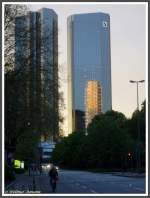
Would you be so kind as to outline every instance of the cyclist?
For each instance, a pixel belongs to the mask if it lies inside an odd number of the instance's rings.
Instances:
[[[52,188],[52,192],[55,192],[58,178],[58,172],[55,166],[53,164],[51,168],[49,171],[50,183]]]

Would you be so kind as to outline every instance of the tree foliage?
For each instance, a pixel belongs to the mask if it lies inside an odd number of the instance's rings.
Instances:
[[[146,140],[146,102],[145,100],[142,104],[142,106],[141,110],[137,110],[133,112],[132,117],[132,118],[127,121],[127,125],[129,129],[129,132],[131,136],[134,141],[134,151],[133,151],[136,155],[137,146],[139,143],[139,147],[141,159],[141,166],[144,167],[145,167],[145,160]]]
[[[5,5],[4,14],[4,54],[5,68],[5,72],[9,71],[14,69],[15,56],[15,19],[18,15],[19,16],[23,15],[27,13],[28,9],[26,5],[12,4],[7,4]]]
[[[55,44],[52,36],[56,35],[55,41],[57,44],[57,28],[55,23],[55,29],[56,31],[52,30],[51,36],[49,31],[45,34],[40,34],[40,25],[37,20],[37,26],[33,23],[30,27],[26,22],[26,17],[23,16],[27,14],[28,8],[23,5],[7,4],[5,7],[4,33],[5,45],[5,113],[5,148],[15,150],[17,156],[26,156],[31,157],[27,153],[26,148],[29,146],[31,153],[33,154],[31,147],[37,145],[38,141],[40,140],[41,134],[44,135],[46,140],[51,136],[56,134],[56,139],[59,135],[59,128],[58,122],[63,121],[63,119],[59,113],[58,104],[58,100],[63,100],[62,94],[58,94],[58,77],[57,75],[58,71],[55,72],[55,76],[53,75],[52,70],[58,70],[57,61],[51,62],[50,55],[53,49],[51,44]],[[35,138],[28,134],[28,122],[30,125],[30,133],[37,137]],[[33,33],[36,31],[36,36],[40,36],[38,40]],[[28,139],[27,135],[34,140],[33,142]],[[36,46],[36,54],[35,50],[34,46]],[[45,63],[41,61],[45,59]],[[43,46],[42,43],[46,43]]]
[[[14,147],[14,146],[16,143],[16,137],[19,137],[20,131],[21,128],[25,125],[27,118],[27,110],[25,105],[26,95],[26,90],[21,88],[24,87],[25,87],[25,81],[23,81],[23,74],[22,76],[19,72],[19,76],[15,71],[10,71],[5,74],[5,146],[8,147]],[[18,85],[19,83],[19,87]]]
[[[53,161],[61,166],[64,166],[70,168],[80,168],[85,169],[89,168],[93,169],[105,169],[110,170],[131,168],[131,163],[133,169],[135,166],[135,152],[134,154],[135,139],[132,135],[130,130],[130,126],[126,117],[122,113],[114,111],[109,111],[104,114],[102,113],[94,117],[93,121],[89,125],[87,131],[89,135],[85,136],[85,131],[79,131],[74,132],[57,144],[55,149],[53,153]],[[141,111],[143,113],[143,107]]]
[[[27,128],[21,129],[23,130],[20,136],[18,137],[17,142],[15,155],[15,159],[18,159],[24,161],[28,164],[30,164],[34,162],[34,164],[37,160],[38,162],[38,152],[37,147],[38,149],[37,145],[38,147],[37,143],[39,142],[38,136],[34,133],[33,132],[31,129],[26,127]]]

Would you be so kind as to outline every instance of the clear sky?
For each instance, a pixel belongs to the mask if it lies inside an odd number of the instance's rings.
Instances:
[[[137,106],[136,89],[136,84],[129,83],[129,80],[146,80],[146,14],[146,5],[142,4],[108,4],[104,3],[96,4],[86,4],[88,3],[80,4],[53,4],[49,3],[49,4],[43,3],[45,4],[30,4],[30,9],[34,11],[44,7],[54,9],[58,16],[59,36],[59,60],[62,82],[62,88],[64,92],[64,97],[66,102],[67,96],[67,17],[70,15],[80,13],[101,12],[105,12],[110,14],[111,41],[111,59],[112,81],[112,106],[113,110],[119,111],[123,113],[128,117],[130,117]],[[139,84],[139,105],[146,97],[146,83]],[[67,117],[67,105],[64,112]],[[65,125],[67,124],[65,121]]]

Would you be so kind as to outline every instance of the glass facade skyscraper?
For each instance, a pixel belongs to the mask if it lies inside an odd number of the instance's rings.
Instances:
[[[87,129],[88,124],[91,122],[95,115],[96,115],[101,112],[102,102],[101,98],[102,94],[101,86],[100,85],[99,81],[93,80],[89,80],[87,83],[86,87],[85,100],[85,126]]]
[[[111,110],[112,106],[111,85],[111,63],[110,40],[110,15],[103,13],[89,13],[85,14],[76,14],[68,17],[68,73],[69,71],[68,80],[69,80],[68,87],[68,132],[71,132],[79,127],[75,126],[77,117],[76,116],[76,111],[82,111],[85,116],[85,104],[84,100],[85,96],[85,90],[87,83],[87,81],[92,80],[96,80],[100,83],[102,90],[102,112],[106,112],[107,110]]]
[[[25,98],[26,98],[27,119],[32,121],[32,126],[38,131],[47,139],[48,138],[56,140],[58,135],[59,130],[58,125],[58,108],[58,21],[57,14],[51,9],[46,8],[42,8],[36,12],[30,12],[24,16],[16,17],[15,22],[15,64],[16,70],[22,69],[27,75],[27,81],[25,86],[26,92]]]

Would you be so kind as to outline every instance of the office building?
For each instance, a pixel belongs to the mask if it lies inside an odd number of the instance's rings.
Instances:
[[[76,130],[75,124],[77,119],[76,114],[77,111],[82,111],[85,115],[85,104],[84,100],[85,96],[85,90],[88,80],[95,80],[99,82],[101,86],[102,90],[102,112],[107,112],[105,111],[111,110],[112,106],[111,85],[111,60],[110,37],[110,18],[108,14],[102,13],[88,13],[86,14],[76,14],[68,17],[67,25],[68,25],[67,29],[68,33],[67,41],[68,63],[68,134]]]
[[[28,122],[32,121],[31,126],[45,139],[51,139],[56,140],[58,136],[59,127],[58,126],[58,66],[58,23],[57,14],[51,9],[46,8],[42,8],[36,12],[30,12],[24,16],[16,17],[15,22],[15,60],[16,70],[22,70],[26,74],[25,91],[24,99],[26,107],[26,113]]]
[[[102,111],[102,90],[99,82],[95,80],[91,80],[87,82],[87,85],[85,91],[85,125],[86,129],[89,123],[90,124],[93,118]]]

